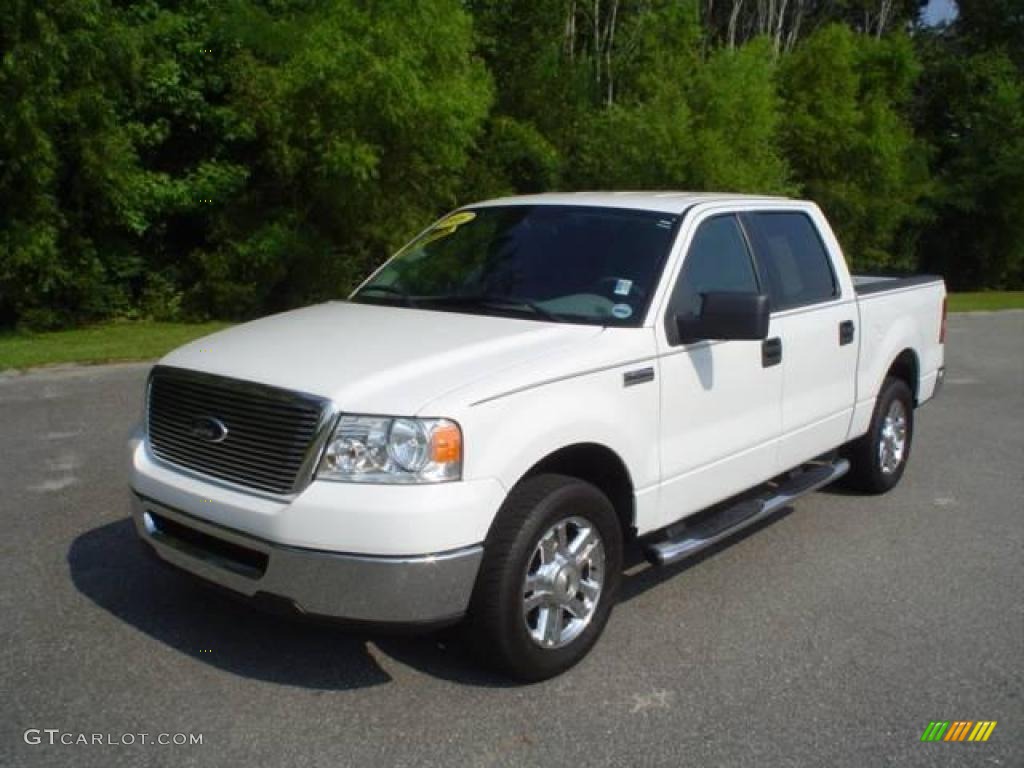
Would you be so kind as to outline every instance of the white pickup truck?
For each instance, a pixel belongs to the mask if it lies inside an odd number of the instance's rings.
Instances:
[[[362,622],[430,627],[466,618],[477,648],[521,680],[549,678],[582,659],[600,636],[616,600],[626,543],[636,543],[656,566],[689,556],[841,476],[864,492],[883,493],[898,483],[910,456],[914,409],[935,395],[944,373],[945,289],[940,277],[852,278],[830,226],[813,202],[717,194],[622,192],[537,195],[494,200],[461,208],[432,225],[382,266],[349,297],[236,326],[180,348],[161,360],[149,376],[145,419],[131,441],[131,482],[137,531],[163,560],[258,602],[304,613]]]

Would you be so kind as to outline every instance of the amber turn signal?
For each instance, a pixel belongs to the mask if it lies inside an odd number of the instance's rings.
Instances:
[[[433,462],[444,464],[461,461],[462,452],[462,441],[461,432],[458,426],[452,423],[443,423],[437,425],[431,433],[430,448],[430,455]]]

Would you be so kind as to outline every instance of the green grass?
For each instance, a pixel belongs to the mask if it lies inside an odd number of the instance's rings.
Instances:
[[[226,323],[191,324],[156,322],[122,322],[90,326],[79,329],[39,333],[0,332],[0,370],[29,368],[42,365],[62,363],[95,363],[156,358],[182,344],[225,327]]]
[[[949,294],[948,307],[949,312],[988,311],[1010,309],[1019,309],[1024,308],[1024,291],[992,291],[990,292],[958,293]]]

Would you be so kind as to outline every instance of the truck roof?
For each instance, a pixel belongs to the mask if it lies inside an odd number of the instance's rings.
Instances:
[[[562,193],[549,193],[504,197],[475,203],[470,207],[479,207],[503,205],[574,205],[638,209],[678,214],[698,203],[741,201],[774,201],[791,200],[791,198],[765,195],[751,195],[709,192],[669,191],[581,191]]]

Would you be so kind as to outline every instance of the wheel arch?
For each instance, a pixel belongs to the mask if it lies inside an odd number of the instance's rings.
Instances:
[[[883,379],[893,377],[903,380],[909,387],[912,393],[914,405],[918,404],[920,380],[920,362],[917,354],[912,348],[906,347],[898,354],[887,369]]]
[[[619,454],[607,446],[597,442],[580,442],[558,448],[537,461],[521,476],[517,482],[542,474],[559,474],[573,477],[592,484],[604,493],[613,505],[625,538],[631,537],[635,531],[636,517],[634,486],[628,467]]]

